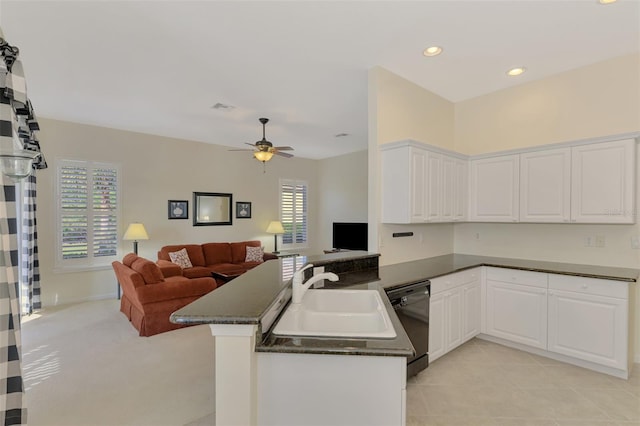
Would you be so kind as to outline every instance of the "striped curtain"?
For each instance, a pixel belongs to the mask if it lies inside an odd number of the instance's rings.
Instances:
[[[39,277],[37,252],[37,236],[35,216],[35,179],[33,175],[21,186],[23,194],[16,197],[16,184],[10,179],[0,174],[0,255],[0,425],[22,425],[27,423],[21,363],[19,265],[18,237],[22,243],[22,262],[24,267],[21,273],[27,287],[28,300],[27,304],[29,312],[39,306]],[[25,149],[41,151],[35,133],[39,128],[30,102],[27,97],[25,80],[22,65],[18,58],[19,50],[6,42],[0,29],[0,149]],[[42,154],[34,165],[36,169],[47,168]],[[23,220],[19,225],[17,208],[21,204],[25,210],[19,213]]]

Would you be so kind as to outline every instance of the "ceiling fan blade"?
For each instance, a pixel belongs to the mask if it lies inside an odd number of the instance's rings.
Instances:
[[[245,144],[253,147],[256,148],[256,145],[254,144],[249,143],[245,143]]]
[[[276,155],[278,155],[286,158],[290,158],[294,156],[291,154],[277,151],[273,153]]]
[[[277,146],[273,148],[279,151],[286,151],[295,150],[292,147],[288,146]]]
[[[247,149],[241,148],[243,149],[230,149],[227,151],[247,151],[245,152],[251,151],[255,151],[255,149]]]

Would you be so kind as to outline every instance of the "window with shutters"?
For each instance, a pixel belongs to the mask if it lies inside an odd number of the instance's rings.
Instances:
[[[284,249],[305,248],[308,244],[308,224],[307,220],[308,200],[308,184],[304,181],[284,179],[280,181],[280,219],[285,232],[282,236],[282,246]]]
[[[80,269],[108,266],[117,258],[119,211],[119,166],[115,164],[86,161],[60,160],[57,169],[57,198],[58,202],[57,239],[57,268],[65,269],[69,268]]]

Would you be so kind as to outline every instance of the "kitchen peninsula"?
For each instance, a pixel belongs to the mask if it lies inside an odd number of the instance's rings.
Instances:
[[[290,284],[283,274],[286,258],[267,262],[173,314],[172,321],[180,323],[209,323],[216,342],[216,424],[307,424],[319,421],[324,424],[405,424],[406,357],[413,353],[412,346],[391,307],[386,305],[398,337],[394,339],[330,339],[275,336],[268,331],[290,299]],[[381,267],[375,274],[367,267],[350,272],[365,280],[348,282],[362,288],[385,290],[396,288],[426,279],[432,279],[431,293],[454,294],[459,275],[478,270],[475,299],[470,299],[475,305],[476,335],[520,348],[621,376],[629,372],[629,352],[633,345],[633,306],[628,301],[633,300],[638,271],[630,269],[463,255],[448,255]],[[501,327],[505,318],[499,306],[506,301],[523,307],[523,312],[529,312],[529,302],[534,301],[533,308],[544,306],[544,349],[535,348],[527,339],[523,345],[517,339],[531,336]],[[615,327],[613,354],[604,353],[590,342],[564,341],[568,331],[586,321],[585,326],[592,327],[593,320],[581,316],[593,314],[585,308],[596,308],[596,317],[604,322],[598,327],[604,333]],[[299,259],[296,269],[307,263],[325,264],[352,262],[351,267],[370,261],[374,254],[363,252],[347,252]],[[552,345],[547,345],[547,305],[557,307],[549,310],[549,324],[555,324],[558,332]],[[434,317],[435,294],[432,298],[431,329],[450,323]],[[524,326],[523,330],[538,332],[543,328],[518,320],[509,323]],[[328,392],[334,396],[326,402],[313,392]],[[572,312],[581,317],[567,323],[567,312]],[[433,350],[432,335],[439,336],[435,331],[430,333],[430,357]],[[487,298],[492,298],[491,310],[487,308]],[[350,273],[344,271],[343,277],[348,281]],[[374,416],[362,419],[365,412]]]

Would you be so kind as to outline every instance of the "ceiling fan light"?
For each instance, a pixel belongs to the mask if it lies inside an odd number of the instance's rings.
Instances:
[[[265,162],[269,161],[273,156],[274,155],[272,152],[266,151],[255,151],[253,155],[258,161]]]

